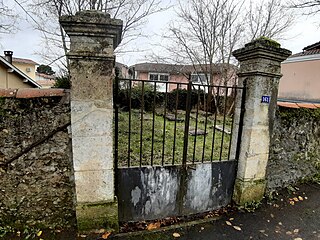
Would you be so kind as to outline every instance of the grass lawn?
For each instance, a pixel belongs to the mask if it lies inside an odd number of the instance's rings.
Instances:
[[[185,122],[185,111],[179,111],[176,118],[181,120],[180,122],[170,121],[161,114],[143,113],[143,121],[141,121],[141,113],[137,110],[133,109],[131,115],[131,124],[129,124],[129,112],[119,112],[119,140],[118,155],[119,167],[124,167],[128,166],[128,160],[131,166],[139,166],[141,161],[141,166],[158,165],[176,165],[182,163],[184,142]],[[205,125],[206,119],[205,115],[198,114],[198,120],[195,113],[191,113],[189,132],[196,129],[206,131],[207,135],[192,136],[188,133],[188,142],[187,163],[198,162],[216,161],[220,159],[225,160],[228,158],[230,139],[230,134],[223,133],[214,128],[214,115],[207,117],[207,127],[205,130]],[[225,129],[230,131],[232,123],[231,117],[226,117]],[[216,126],[223,126],[223,116],[217,116],[216,122]],[[130,128],[130,144],[129,141],[129,127]],[[222,145],[222,152],[220,150]]]

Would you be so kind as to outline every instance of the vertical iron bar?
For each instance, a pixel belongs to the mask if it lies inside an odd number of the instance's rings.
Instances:
[[[247,81],[248,80],[244,79],[243,84],[242,96],[241,101],[241,109],[240,114],[239,125],[237,141],[236,158],[237,162],[239,159],[240,154],[241,140],[243,129],[244,117],[245,111],[246,95],[247,85]]]
[[[142,151],[143,143],[142,145],[143,133],[143,121],[144,105],[144,81],[142,81],[142,88],[141,105],[141,114],[140,121],[141,119],[140,132],[140,162],[139,160],[140,164],[140,168],[142,165]]]
[[[187,90],[186,110],[185,122],[184,137],[183,158],[182,161],[182,165],[185,166],[187,162],[188,146],[189,128],[190,123],[190,119],[191,105],[192,87],[191,76],[190,76],[188,85]]]
[[[213,131],[212,147],[211,152],[211,163],[213,160],[213,155],[214,151],[215,139],[216,128],[217,120],[218,104],[219,92],[220,92],[220,88],[218,85],[217,90],[217,97],[215,101],[217,101],[216,105],[215,114],[214,120]]]
[[[129,80],[129,115],[128,119],[129,121],[128,126],[129,124],[128,129],[128,161],[127,163],[129,168],[131,164],[131,134],[131,123],[132,115],[131,117],[132,111],[131,113],[132,109],[132,103],[131,99],[132,91],[132,82],[133,81]]]
[[[203,145],[202,158],[201,162],[203,163],[204,161],[205,151],[206,139],[207,129],[208,115],[209,99],[209,89],[212,88],[208,85],[207,84],[208,88],[208,93],[206,106],[205,123],[205,127],[204,134]]]
[[[197,139],[198,123],[199,110],[200,100],[200,84],[198,87],[197,96],[198,94],[197,105],[196,116],[195,131],[194,144],[193,153],[192,162],[194,165],[195,160],[196,146]]]
[[[118,186],[117,182],[118,168],[119,168],[118,164],[119,158],[118,160],[119,151],[118,153],[119,141],[119,96],[119,70],[118,72],[116,68],[115,74],[116,72],[116,75],[114,83],[114,105],[113,105],[115,113],[114,116],[114,165],[116,178],[115,191],[117,195],[118,193]]]
[[[228,160],[230,160],[231,149],[232,139],[233,133],[234,117],[234,112],[232,115],[231,129],[230,134],[229,148],[228,153]],[[233,99],[234,102],[236,99],[237,91],[236,94],[234,98]],[[237,88],[230,88],[232,89],[232,93],[234,89],[236,90]],[[232,103],[230,107],[231,107],[233,103]],[[233,95],[233,93],[230,94]],[[233,106],[235,106],[234,104]]]
[[[175,155],[176,141],[176,137],[177,121],[177,112],[178,106],[179,96],[180,84],[177,85],[176,103],[175,113],[174,134],[173,148],[172,165],[174,165],[175,159]]]
[[[166,83],[165,101],[164,110],[164,117],[163,132],[163,136],[162,153],[162,161],[161,165],[164,166],[164,162],[165,150],[166,134],[166,123],[167,107],[168,87],[168,83]]]
[[[151,166],[153,166],[153,159],[154,155],[153,157],[154,147],[154,140],[155,124],[155,113],[156,97],[156,93],[157,95],[156,88],[156,82],[154,82],[154,88],[153,95],[154,93],[153,104],[153,116],[152,120],[153,118],[152,127],[152,135],[151,152]]]
[[[220,152],[219,161],[223,160],[222,159],[222,157],[224,142],[225,126],[226,118],[226,109],[227,99],[228,87],[225,88],[224,104],[224,112],[223,123],[222,136],[221,143]]]

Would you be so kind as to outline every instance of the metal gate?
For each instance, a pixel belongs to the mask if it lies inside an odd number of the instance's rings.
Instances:
[[[231,200],[236,173],[237,159],[231,158],[231,143],[236,141],[232,140],[234,120],[233,110],[235,97],[244,94],[245,88],[233,86],[217,86],[187,82],[181,83],[165,81],[157,81],[130,79],[122,79],[116,77],[114,88],[115,128],[115,143],[116,191],[119,207],[119,221],[134,221],[160,219],[172,216],[182,216],[200,213],[220,208],[229,204]],[[165,91],[157,89],[160,84],[165,87]],[[241,123],[237,136],[241,134]]]

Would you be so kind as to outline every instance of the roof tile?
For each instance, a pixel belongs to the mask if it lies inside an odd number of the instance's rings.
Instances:
[[[0,97],[15,97],[18,89],[0,89]]]
[[[297,103],[298,106],[302,108],[316,109],[317,107],[312,103]]]
[[[295,108],[299,108],[299,107],[296,103],[290,102],[278,102],[277,105],[282,107]]]
[[[314,105],[318,108],[320,108],[320,104],[315,103]]]
[[[66,91],[63,89],[32,89],[27,88],[25,89],[19,89],[16,95],[16,98],[28,98],[45,97],[64,96]]]

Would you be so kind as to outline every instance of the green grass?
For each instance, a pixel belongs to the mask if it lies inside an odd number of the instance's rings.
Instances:
[[[185,122],[177,122],[175,127],[175,122],[164,118],[160,113],[154,115],[154,128],[153,125],[153,113],[144,113],[142,124],[142,145],[140,150],[141,123],[141,113],[137,110],[132,110],[131,119],[131,127],[130,152],[128,155],[129,119],[129,112],[119,112],[119,135],[118,157],[119,167],[123,167],[128,166],[128,160],[130,160],[130,166],[140,166],[140,151],[141,149],[141,165],[145,166],[152,165],[169,165],[182,163],[184,142]],[[215,130],[214,145],[213,155],[212,153],[214,125],[214,116],[208,116],[207,121],[207,136],[192,136],[188,134],[188,147],[187,162],[192,163],[194,158],[194,162],[211,161],[211,155],[213,161],[220,160],[220,150],[222,145],[221,159],[225,161],[228,157],[230,138],[230,134],[224,134],[223,144],[222,141],[222,132]],[[206,117],[198,114],[198,129],[205,130],[205,125]],[[192,113],[190,120],[190,129],[195,129],[196,121],[196,114]],[[225,129],[231,130],[232,119],[227,116]],[[223,125],[223,116],[217,116],[216,125]],[[185,112],[179,111],[177,118],[185,120]],[[152,139],[155,144],[152,146]],[[127,158],[130,153],[130,159]],[[150,162],[153,157],[153,163]],[[164,123],[165,125],[165,133],[164,130]]]

